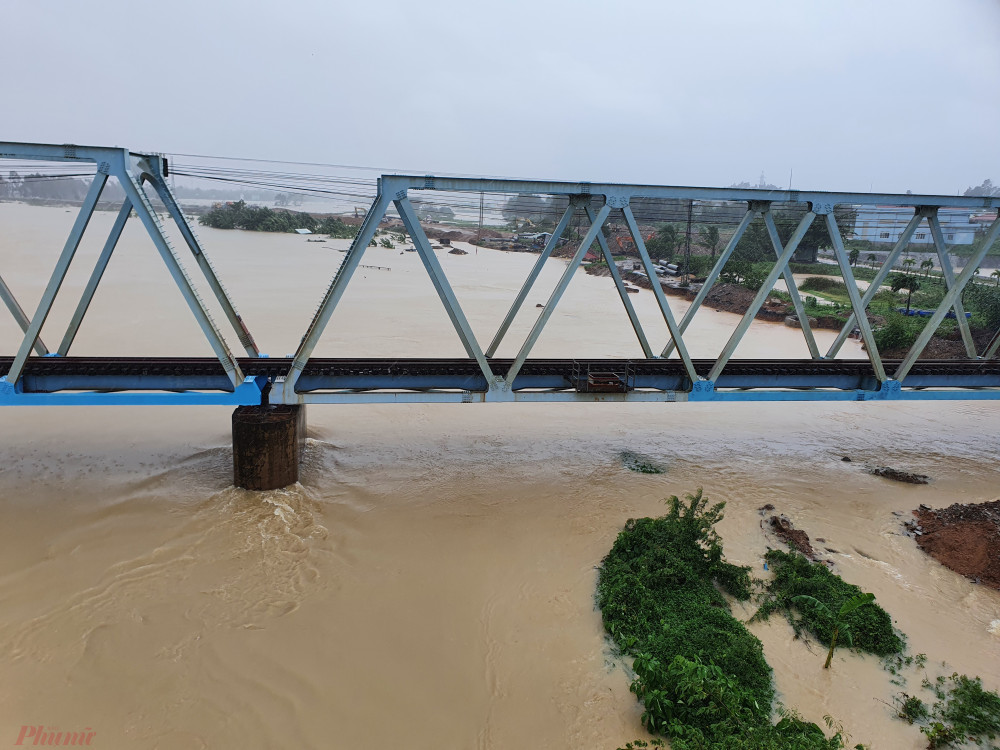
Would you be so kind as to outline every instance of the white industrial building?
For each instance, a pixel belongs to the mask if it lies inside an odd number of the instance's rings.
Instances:
[[[913,209],[908,206],[853,206],[856,213],[853,239],[888,244],[896,243],[913,216]],[[976,220],[971,209],[939,208],[938,215],[945,243],[951,245],[968,245],[973,243],[977,230],[983,225]],[[923,221],[917,228],[910,241],[911,245],[933,244],[933,239],[927,222]]]

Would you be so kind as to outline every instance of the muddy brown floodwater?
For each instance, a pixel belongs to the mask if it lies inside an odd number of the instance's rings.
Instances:
[[[728,502],[722,533],[729,558],[761,573],[767,543],[757,508],[769,503],[834,552],[822,552],[845,578],[873,592],[933,668],[981,675],[987,688],[1000,688],[1000,595],[940,566],[900,532],[911,508],[997,499],[1000,404],[955,402],[758,405],[438,405],[309,407],[310,437],[300,484],[281,491],[250,493],[232,488],[228,408],[29,408],[0,410],[0,602],[0,745],[12,745],[25,724],[96,732],[91,746],[114,748],[614,748],[643,734],[627,673],[609,650],[593,600],[597,566],[627,518],[661,513],[663,497],[703,487],[711,500]],[[199,232],[264,351],[280,356],[294,348],[346,242],[204,230]],[[879,703],[898,689],[876,658],[838,651],[832,670],[822,670],[823,649],[797,639],[782,619],[751,626],[764,643],[782,701],[815,722],[830,713],[859,741],[877,748],[920,748],[922,736]],[[366,262],[392,271],[361,270],[317,351],[318,355],[459,356],[462,350],[413,254],[373,248]],[[73,351],[79,354],[209,354],[208,348],[140,228],[130,225]],[[610,280],[580,273],[540,341],[538,356],[639,355]],[[74,215],[61,210],[0,203],[0,255],[7,284],[33,309]],[[488,340],[535,256],[471,249],[468,256],[439,255],[480,337]],[[738,356],[804,356],[800,331],[760,321]],[[718,352],[737,317],[705,309],[690,338],[695,356]],[[509,340],[513,351],[564,265],[556,259],[547,266]],[[45,333],[57,342],[88,271],[80,262]],[[903,485],[864,473],[861,460],[919,471],[933,477],[927,486]],[[644,453],[668,467],[663,475],[633,474],[619,463],[622,450]],[[632,299],[658,342],[654,297],[645,289]],[[13,323],[0,316],[0,341],[9,353],[19,340]],[[94,218],[95,234],[110,227],[112,215]],[[99,253],[99,238],[84,245],[84,259]]]

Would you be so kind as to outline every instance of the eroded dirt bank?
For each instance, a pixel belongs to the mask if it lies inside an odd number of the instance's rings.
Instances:
[[[925,505],[914,511],[917,520],[908,524],[920,548],[947,567],[981,584],[1000,590],[1000,499],[990,502],[975,504],[963,504],[957,503],[942,509],[933,509]]]

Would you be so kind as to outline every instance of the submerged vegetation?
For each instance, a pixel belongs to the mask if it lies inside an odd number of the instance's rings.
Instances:
[[[215,204],[212,209],[200,217],[199,222],[203,225],[220,229],[241,229],[251,231],[274,232],[291,232],[298,228],[313,230],[318,223],[310,214],[281,210],[273,210],[267,207],[250,205],[241,200],[234,202]]]
[[[661,474],[666,471],[665,467],[659,462],[645,455],[626,450],[619,453],[619,458],[622,464],[625,468],[638,473],[651,474]]]
[[[358,227],[344,222],[340,219],[335,217],[327,217],[314,229],[316,233],[329,235],[332,239],[353,239],[357,233]]]
[[[674,750],[721,748],[728,750],[828,750],[845,747],[841,731],[828,738],[818,725],[804,721],[792,712],[780,710],[778,723],[772,723],[774,695],[771,670],[764,658],[761,643],[730,612],[724,592],[743,602],[752,596],[750,569],[725,562],[721,541],[713,527],[723,516],[724,502],[709,507],[700,490],[682,502],[674,495],[667,500],[668,512],[664,517],[629,520],[599,569],[598,600],[605,627],[622,653],[632,657],[635,676],[631,689],[644,705],[643,724],[649,731],[668,737]]]
[[[933,692],[937,700],[929,709],[917,698],[903,695],[903,711],[910,723],[922,723],[920,730],[928,739],[930,748],[980,744],[990,740],[990,747],[997,747],[991,743],[1000,738],[1000,696],[996,692],[984,690],[980,679],[954,673],[950,677],[940,676],[933,682],[925,679],[923,687]]]
[[[327,217],[321,222],[308,213],[283,210],[276,210],[263,206],[250,205],[242,201],[215,204],[211,209],[200,217],[199,222],[203,225],[220,229],[240,229],[250,231],[273,232],[291,232],[297,229],[307,229],[316,233],[328,235],[332,238],[350,239],[355,236],[358,228],[335,217]]]
[[[809,595],[801,595],[794,597],[793,601],[800,609],[811,608],[821,616],[830,622],[832,631],[828,653],[823,668],[829,670],[838,639],[853,647],[853,637],[850,625],[847,619],[847,615],[864,606],[872,604],[875,594],[867,593],[857,595],[843,603],[836,613],[824,603]]]
[[[798,635],[806,631],[829,647],[825,666],[829,666],[836,645],[845,644],[882,657],[895,685],[905,687],[904,668],[925,669],[927,656],[905,654],[906,638],[893,628],[889,614],[874,602],[874,597],[796,552],[768,551],[765,558],[775,575],[767,584],[751,577],[749,568],[727,563],[715,526],[723,517],[724,502],[709,507],[700,490],[683,501],[670,496],[664,517],[629,519],[600,568],[597,597],[605,628],[621,653],[632,658],[633,681],[630,688],[643,705],[642,723],[651,733],[668,738],[672,750],[834,750],[847,747],[847,733],[829,716],[823,718],[834,734],[828,738],[822,728],[775,702],[771,670],[764,658],[762,644],[730,612],[727,595],[745,602],[758,590],[761,605],[753,619],[764,619],[776,612],[784,612]],[[984,689],[980,679],[954,673],[923,681],[922,688],[934,696],[927,701],[901,691],[888,704],[898,718],[918,727],[931,748],[970,746],[995,748],[1000,734],[1000,694]],[[663,746],[661,739],[630,741],[625,750]]]
[[[775,612],[783,612],[798,634],[805,630],[826,646],[832,645],[836,633],[843,634],[845,625],[851,636],[851,645],[860,650],[884,657],[901,652],[904,646],[903,640],[893,627],[890,615],[881,607],[873,602],[845,610],[846,604],[868,598],[860,588],[845,581],[821,563],[813,563],[799,553],[769,550],[764,558],[774,572],[774,577],[768,584],[763,602],[754,619],[765,619]],[[809,603],[810,598],[822,606]]]

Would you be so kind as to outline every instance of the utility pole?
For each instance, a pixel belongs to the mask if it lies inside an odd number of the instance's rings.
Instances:
[[[481,242],[482,230],[484,218],[484,194],[482,191],[480,195],[479,220],[479,224],[476,239],[476,255],[478,255],[478,249]]]
[[[685,275],[688,281],[690,281],[690,262],[691,240],[692,226],[693,200],[689,198],[687,210],[687,218],[685,242]]]

